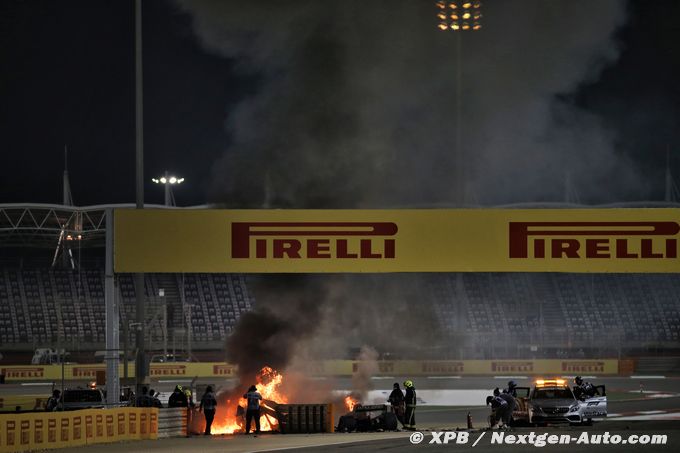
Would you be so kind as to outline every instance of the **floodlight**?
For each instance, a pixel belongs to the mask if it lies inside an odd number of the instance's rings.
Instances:
[[[157,184],[163,184],[165,193],[164,204],[167,206],[174,206],[174,198],[172,192],[172,186],[182,184],[185,180],[185,178],[180,178],[174,175],[171,175],[167,170],[162,177],[156,178],[152,178],[152,181]]]
[[[446,7],[446,1],[442,0],[440,0],[436,2],[436,6],[441,9],[445,9]]]

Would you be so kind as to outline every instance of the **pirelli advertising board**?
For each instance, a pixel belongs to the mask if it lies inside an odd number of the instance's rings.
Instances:
[[[144,210],[122,209],[114,213],[114,255],[116,272],[283,273],[482,272],[596,272],[679,273],[680,209],[552,209],[382,210]]]

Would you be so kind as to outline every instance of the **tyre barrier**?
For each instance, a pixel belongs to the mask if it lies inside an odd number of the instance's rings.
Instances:
[[[187,409],[185,408],[165,408],[159,409],[158,416],[158,438],[179,437],[183,437],[187,435],[188,418]]]
[[[333,404],[279,404],[276,408],[276,414],[279,424],[279,429],[282,434],[291,433],[310,433],[333,432],[334,428]]]

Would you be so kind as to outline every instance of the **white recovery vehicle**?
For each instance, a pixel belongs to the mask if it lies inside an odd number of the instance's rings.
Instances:
[[[517,397],[516,395],[517,406],[513,414],[513,424],[521,424],[540,425],[554,423],[590,424],[594,418],[607,417],[607,401],[605,385],[593,386],[596,394],[591,396],[578,391],[574,392],[565,379],[538,379],[532,387],[516,387]],[[576,397],[577,393],[580,397]]]

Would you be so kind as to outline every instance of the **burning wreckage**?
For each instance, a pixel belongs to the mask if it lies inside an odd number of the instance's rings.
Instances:
[[[295,433],[373,431],[397,429],[397,418],[387,405],[360,405],[358,399],[351,396],[346,397],[336,405],[331,403],[319,404],[290,404],[287,397],[281,390],[283,375],[270,367],[263,367],[256,378],[257,382],[256,387],[262,398],[260,413],[260,426],[262,432]],[[232,434],[245,432],[245,419],[247,402],[243,395],[243,388],[238,387],[218,394],[218,404],[211,430],[213,434]],[[195,434],[203,432],[205,427],[204,418],[195,412],[190,421],[190,432]],[[340,416],[338,426],[334,429],[334,407],[342,407],[346,412]]]
[[[359,403],[357,399],[350,396],[348,396],[344,399],[345,407],[350,411],[340,417],[336,431],[341,432],[359,432],[374,431],[397,430],[398,426],[398,420],[395,413],[391,411],[391,407],[383,404],[371,405],[363,405]]]
[[[287,420],[284,408],[288,401],[286,396],[280,392],[280,387],[284,377],[278,372],[270,367],[264,367],[256,378],[258,382],[256,386],[263,398],[260,410],[260,421],[261,431],[281,431],[281,427]],[[247,402],[243,396],[244,390],[238,387],[228,391],[218,393],[218,403],[211,431],[215,434],[231,434],[245,431],[245,418]],[[204,420],[200,417],[194,416],[192,420],[191,431],[197,433],[204,431]]]

